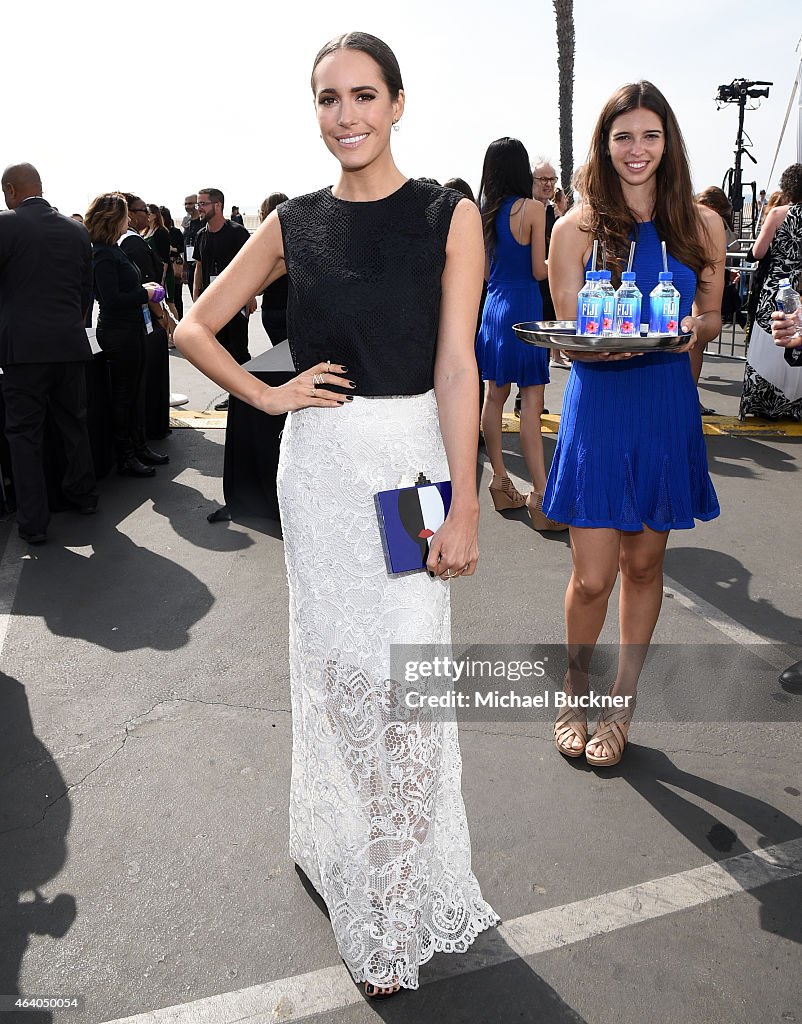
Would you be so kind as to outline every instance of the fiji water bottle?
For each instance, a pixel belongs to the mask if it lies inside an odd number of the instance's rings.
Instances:
[[[672,284],[673,276],[672,272],[665,271],[659,273],[659,282],[650,295],[649,334],[677,335],[679,331],[679,293]]]
[[[799,294],[791,287],[789,278],[784,278],[778,282],[778,289],[775,300],[775,304],[778,311],[783,312],[787,315],[792,317],[799,312],[802,305]]]
[[[599,290],[602,296],[602,313],[601,336],[611,336],[614,332],[615,308],[615,291],[611,283],[611,272],[608,270],[603,270],[598,273],[599,279]]]
[[[636,273],[625,270],[622,274],[622,282],[616,294],[614,332],[619,335],[638,337],[640,333],[642,296],[635,283]]]
[[[577,309],[577,336],[590,336],[597,337],[601,334],[603,306],[603,297],[598,287],[598,272],[592,270],[586,274],[586,283],[578,294]]]
[[[775,300],[775,304],[778,311],[785,313],[786,317],[797,320],[797,334],[802,333],[802,301],[798,293],[791,287],[789,278],[780,280]],[[790,365],[796,367],[802,367],[802,347],[785,347],[784,352],[784,359]]]

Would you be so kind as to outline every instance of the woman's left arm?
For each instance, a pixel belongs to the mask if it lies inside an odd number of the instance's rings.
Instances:
[[[445,267],[443,273],[437,349],[434,371],[434,388],[438,406],[439,421],[447,456],[452,485],[452,502],[446,521],[432,539],[427,567],[434,575],[448,578],[454,575],[472,575],[478,559],[478,530],[479,508],[476,487],[476,464],[478,433],[478,372],[474,350],[475,332],[483,279],[484,247],[480,215],[476,205],[463,198],[454,210],[447,241]]]
[[[698,212],[702,221],[702,235],[707,257],[714,264],[705,268],[699,277],[693,303],[691,315],[683,319],[681,326],[682,332],[691,332],[692,336],[687,345],[674,351],[679,352],[687,351],[698,344],[703,347],[719,335],[722,326],[721,307],[725,276],[726,239],[723,221],[719,215],[709,208],[698,206]]]

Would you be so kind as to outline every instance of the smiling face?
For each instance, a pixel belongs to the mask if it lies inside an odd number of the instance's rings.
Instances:
[[[340,49],[321,60],[314,73],[315,104],[321,135],[327,147],[347,171],[360,170],[389,155],[389,140],[392,124],[400,119],[404,108],[404,92],[392,97],[378,64],[369,55],[358,50]]]
[[[554,199],[555,190],[557,179],[556,173],[552,165],[548,163],[543,163],[535,166],[533,170],[533,198],[537,199],[545,204]]]
[[[653,179],[661,162],[665,148],[665,132],[660,116],[647,108],[639,107],[619,116],[613,121],[608,137],[608,146],[611,162],[623,185],[637,186],[645,184]]]

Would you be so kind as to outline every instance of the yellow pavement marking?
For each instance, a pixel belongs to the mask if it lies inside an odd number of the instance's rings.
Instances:
[[[802,436],[802,423],[789,420],[777,421],[768,421],[757,418],[740,421],[737,417],[713,416],[704,418],[702,422],[704,434],[710,436],[731,436],[735,435],[748,436],[795,437]],[[559,428],[560,416],[555,414],[541,416],[541,433],[546,434],[556,434]],[[505,413],[502,422],[502,431],[506,433],[520,433],[520,420],[511,413]]]
[[[754,418],[741,421],[735,417],[713,416],[703,418],[703,434],[710,436],[759,436],[792,437],[802,436],[802,423],[787,420],[779,421],[771,421]],[[175,409],[170,412],[170,428],[183,428],[224,429],[227,424],[227,412]],[[541,416],[541,433],[546,434],[557,434],[561,417],[557,414],[549,414]],[[504,413],[502,423],[502,431],[506,433],[520,433],[520,420],[512,413]]]
[[[179,428],[225,429],[227,423],[227,413],[223,411],[200,411],[184,409],[172,409],[170,413],[170,428]]]
[[[749,436],[769,435],[774,436],[802,436],[802,423],[789,420],[772,421],[755,418],[748,419],[741,421],[734,417],[717,416],[703,418],[703,430],[705,434],[713,436],[720,435],[724,436],[737,434]]]

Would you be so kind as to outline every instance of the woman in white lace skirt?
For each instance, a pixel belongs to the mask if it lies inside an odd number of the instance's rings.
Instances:
[[[349,33],[323,46],[314,63],[312,83],[321,137],[341,166],[337,185],[281,204],[185,318],[175,339],[183,352],[221,387],[268,413],[290,412],[283,435],[278,483],[290,596],[290,666],[293,719],[293,765],[290,804],[290,852],[326,902],[341,957],[371,997],[418,986],[418,968],[436,952],[464,952],[480,931],[497,922],[472,872],[470,843],[461,789],[461,761],[455,723],[439,722],[401,706],[400,687],[391,679],[390,650],[392,644],[436,645],[450,643],[449,581],[474,573],[478,556],[475,472],[478,395],[473,340],[485,261],[478,209],[456,192],[404,177],[394,163],[389,140],[404,111],[404,92],[396,59],[385,43],[365,33]],[[214,340],[214,334],[252,296],[286,272],[289,279],[288,330],[297,377],[280,388],[269,388],[239,368]],[[413,484],[421,471],[432,481],[451,478],[453,498],[445,523],[429,539],[427,571],[396,578],[387,574],[374,503],[376,492]]]

